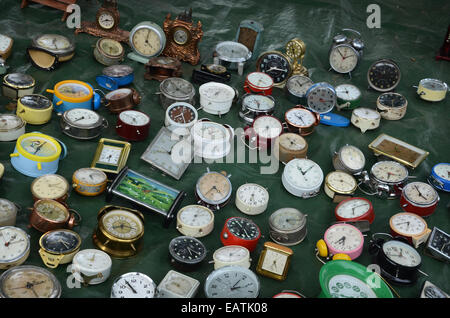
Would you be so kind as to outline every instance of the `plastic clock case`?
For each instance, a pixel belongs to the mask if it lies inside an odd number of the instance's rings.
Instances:
[[[3,77],[2,87],[2,91],[3,95],[12,99],[15,100],[26,95],[33,94],[35,87],[36,82],[32,76],[27,74],[21,73],[9,73]]]
[[[54,110],[59,113],[62,113],[70,109],[77,108],[83,108],[93,110],[97,110],[101,104],[101,98],[99,94],[95,92],[91,84],[76,80],[64,80],[55,84],[53,89],[47,89],[46,92],[53,94],[53,102]]]
[[[16,114],[29,124],[36,125],[40,125],[46,123],[50,121],[53,109],[53,105],[51,101],[46,97],[42,95],[36,94],[32,94],[26,95],[18,99],[17,104]]]
[[[96,81],[99,86],[110,91],[115,90],[121,87],[129,85],[134,81],[134,69],[130,66],[117,64],[106,67],[102,70],[102,75],[96,76]]]

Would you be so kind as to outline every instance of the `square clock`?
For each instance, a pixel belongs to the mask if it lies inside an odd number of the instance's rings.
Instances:
[[[284,280],[286,279],[291,259],[293,253],[292,249],[282,245],[271,242],[265,242],[262,252],[261,252],[256,270],[258,274],[271,278],[278,280]]]
[[[127,142],[116,140],[103,138],[99,140],[99,141],[93,160],[91,164],[91,168],[95,168],[103,171],[109,173],[117,174],[126,164],[130,150],[131,144]]]
[[[198,280],[173,270],[170,270],[166,275],[158,286],[158,298],[193,298],[196,294],[200,284]]]

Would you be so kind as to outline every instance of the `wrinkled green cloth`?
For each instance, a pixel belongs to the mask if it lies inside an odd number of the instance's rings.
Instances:
[[[192,7],[193,20],[202,22],[204,34],[199,46],[202,60],[196,67],[183,62],[183,78],[190,80],[193,68],[199,68],[201,63],[212,63],[212,52],[216,42],[234,40],[240,21],[251,18],[265,26],[260,51],[279,50],[284,52],[286,43],[296,36],[306,43],[305,64],[314,82],[325,81],[335,86],[344,83],[351,83],[359,87],[363,93],[361,106],[374,108],[379,93],[367,89],[367,69],[378,58],[392,58],[399,64],[403,77],[396,91],[408,98],[408,109],[405,117],[399,121],[382,120],[379,128],[362,134],[354,125],[344,128],[319,125],[313,134],[305,138],[309,144],[308,157],[320,165],[325,175],[333,169],[331,158],[333,153],[345,144],[355,145],[365,153],[367,170],[377,161],[367,146],[381,133],[386,133],[429,152],[427,159],[410,174],[420,181],[425,181],[435,163],[450,161],[449,97],[440,103],[425,102],[418,97],[413,87],[423,78],[435,78],[450,83],[450,62],[434,60],[435,55],[442,44],[447,30],[450,4],[442,1],[412,1],[401,3],[393,0],[379,2],[381,10],[381,28],[371,29],[366,26],[367,7],[372,1],[347,0],[343,1],[261,1],[246,0],[198,1],[119,1],[121,29],[129,30],[141,21],[152,21],[162,26],[167,12],[174,16]],[[321,290],[318,277],[322,264],[315,258],[315,244],[334,220],[335,206],[323,191],[316,197],[307,200],[294,197],[285,190],[281,183],[282,165],[276,174],[260,175],[260,168],[267,163],[238,164],[214,163],[191,164],[180,181],[163,175],[139,158],[164,123],[164,112],[159,103],[159,82],[144,80],[144,66],[126,58],[123,63],[132,66],[136,72],[133,86],[144,96],[138,108],[151,116],[150,134],[146,140],[132,143],[131,153],[127,164],[131,169],[188,193],[181,206],[195,203],[194,189],[197,180],[208,168],[219,171],[223,170],[232,175],[233,193],[232,202],[215,214],[215,227],[212,233],[201,239],[208,249],[207,259],[196,272],[186,273],[201,282],[197,297],[204,297],[203,287],[206,278],[213,269],[212,254],[221,244],[219,236],[226,219],[232,216],[244,216],[234,205],[235,190],[243,183],[255,182],[269,189],[270,199],[267,210],[262,214],[251,217],[259,226],[263,235],[256,250],[251,254],[252,262],[251,269],[255,270],[264,241],[269,241],[268,218],[275,210],[284,207],[295,207],[307,215],[308,235],[302,243],[292,247],[294,254],[286,280],[278,281],[260,276],[261,288],[260,297],[271,297],[283,290],[296,290],[308,297],[317,297]],[[61,20],[62,12],[36,3],[20,10],[20,1],[2,0],[0,14],[0,32],[14,38],[13,52],[7,61],[9,72],[22,72],[32,75],[37,83],[35,92],[52,98],[46,91],[60,81],[74,79],[89,82],[96,88],[95,76],[100,74],[104,66],[94,60],[93,51],[97,38],[86,34],[75,35]],[[63,289],[61,297],[109,297],[113,279],[126,272],[137,271],[148,275],[158,284],[171,268],[168,257],[168,245],[171,239],[181,234],[175,229],[175,220],[168,229],[163,227],[161,215],[145,212],[145,231],[144,248],[136,257],[123,260],[114,259],[110,278],[100,285],[76,288],[67,283],[71,278],[66,264],[50,270],[60,281]],[[27,228],[29,208],[33,203],[30,188],[33,178],[27,177],[14,170],[10,163],[9,155],[14,149],[15,142],[1,142],[0,147],[0,162],[7,168],[0,182],[0,196],[22,205],[16,224],[31,235],[31,253],[25,264],[44,266],[38,253],[40,232]],[[76,45],[75,57],[50,73],[32,67],[25,54],[32,37],[40,33],[59,33],[74,38]],[[328,53],[333,37],[345,27],[360,31],[365,45],[363,58],[351,78],[329,71]],[[90,166],[98,140],[82,141],[71,138],[61,133],[58,116],[54,113],[51,122],[38,126],[27,125],[27,132],[38,131],[58,138],[68,146],[68,156],[60,162],[58,173],[70,181],[76,169]],[[83,238],[82,249],[93,248],[92,235],[97,222],[96,215],[106,203],[104,194],[97,197],[83,197],[72,191],[67,201],[69,206],[82,214],[82,224],[74,228]],[[401,297],[419,297],[424,280],[429,280],[445,291],[450,292],[449,266],[426,255],[423,245],[418,248],[423,262],[421,270],[430,276],[419,275],[418,281],[412,286],[393,286]],[[373,263],[367,249],[372,233],[389,233],[389,217],[401,210],[398,200],[386,200],[367,196],[358,190],[355,195],[369,198],[374,206],[376,217],[365,240],[364,251],[356,262],[366,265]],[[450,197],[449,193],[439,192],[440,202],[434,214],[426,219],[430,228],[436,226],[450,233],[449,212],[448,208]],[[200,111],[200,116],[238,128],[243,126],[238,117],[239,105],[234,105],[229,113],[220,118]],[[286,110],[294,106],[286,97],[282,89],[275,88],[273,94],[276,101],[276,116],[282,120]],[[93,21],[100,2],[81,0],[82,20]],[[115,132],[116,117],[102,106],[98,112],[109,120],[109,128],[101,135],[106,138],[120,139]],[[233,70],[231,84],[242,94],[246,74],[255,70],[255,61],[249,62],[242,77]],[[0,113],[11,112],[4,107],[11,101],[2,96],[0,100]],[[114,204],[130,206],[127,201],[113,200]],[[350,110],[338,113],[350,119]]]

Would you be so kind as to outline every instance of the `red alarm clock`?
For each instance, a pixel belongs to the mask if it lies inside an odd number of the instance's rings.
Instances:
[[[435,210],[439,201],[439,197],[437,192],[430,184],[423,182],[412,182],[407,184],[403,187],[402,192],[400,199],[400,204],[403,210],[407,212],[414,213],[423,217],[431,215]]]
[[[253,72],[248,74],[244,83],[244,90],[248,93],[255,94],[268,95],[272,95],[272,90],[274,83],[272,77],[265,73],[261,72]]]
[[[355,221],[367,220],[371,224],[375,217],[374,211],[372,203],[368,200],[364,198],[360,197],[352,197],[342,201],[336,206],[335,211],[335,216],[338,221],[348,222]]]
[[[256,149],[260,150],[269,148],[271,144],[276,138],[280,136],[283,131],[283,125],[279,119],[273,116],[269,115],[264,115],[256,117],[251,126],[245,127],[244,134],[245,138],[249,140],[250,146],[247,146],[251,149]]]
[[[134,141],[138,141],[146,139],[148,135],[150,124],[150,117],[146,114],[140,111],[132,110],[126,110],[119,113],[117,120],[116,129],[117,134],[123,138],[127,140]]]
[[[241,217],[231,217],[226,220],[220,236],[221,242],[225,245],[237,245],[242,246],[246,248],[251,252],[255,249],[259,240],[261,236],[261,232],[258,226],[251,220],[247,218]]]

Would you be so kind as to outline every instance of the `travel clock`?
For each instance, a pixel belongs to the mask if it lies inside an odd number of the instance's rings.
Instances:
[[[250,72],[247,76],[243,87],[246,93],[250,94],[271,95],[273,90],[274,82],[271,76],[263,72]]]
[[[432,169],[430,174],[427,179],[429,183],[437,189],[442,191],[449,192],[450,192],[450,163],[439,163],[435,165],[434,165]]]
[[[341,170],[349,173],[353,175],[359,175],[364,168],[366,162],[365,157],[363,153],[360,149],[355,146],[347,144],[339,148],[339,150],[334,153],[332,159],[332,163],[335,170]]]
[[[319,194],[321,185],[322,185],[324,178],[323,172],[319,165],[310,159],[302,158],[295,158],[287,163],[282,174],[282,184],[289,193],[302,198],[310,198]]]
[[[214,213],[208,208],[204,206],[198,205],[187,205],[178,211],[177,216],[177,223],[176,227],[179,232],[186,236],[197,237],[201,237],[205,236],[209,234],[213,231],[214,227]]]
[[[261,236],[261,232],[258,226],[250,219],[242,217],[231,217],[226,220],[220,235],[220,239],[223,245],[239,245],[247,248],[251,252],[255,249]]]
[[[263,213],[266,209],[268,204],[269,198],[269,193],[267,189],[257,184],[253,183],[247,183],[242,185],[237,189],[236,193],[235,204],[238,209],[242,212],[249,215],[255,215]]]
[[[59,113],[61,115],[60,124],[61,129],[63,133],[73,138],[81,140],[87,140],[96,138],[108,127],[109,123],[104,117],[92,110],[81,108],[75,108],[65,111],[63,114]]]
[[[427,252],[436,259],[447,262],[450,262],[450,234],[445,232],[439,228],[434,227],[429,237],[426,247]]]
[[[0,239],[2,242],[0,245],[0,269],[4,270],[5,269],[23,264],[27,259],[30,253],[30,237],[25,231],[20,228],[12,226],[0,226]]]
[[[115,128],[118,135],[123,138],[130,141],[141,141],[147,138],[148,136],[151,121],[150,116],[140,111],[132,110],[126,110],[119,113],[117,119],[116,127]]]
[[[59,65],[60,62],[64,62],[72,59],[75,53],[75,45],[72,40],[71,40],[65,36],[57,34],[44,34],[36,36],[32,40],[32,44],[27,49],[28,56],[34,66],[44,70],[52,70]]]
[[[256,269],[257,273],[261,275],[281,281],[286,279],[291,260],[294,253],[291,249],[285,246],[281,245],[271,242],[265,242],[262,250],[260,254],[258,263]]]
[[[377,91],[381,92],[385,92],[390,91],[397,87],[400,81],[401,77],[401,72],[399,66],[393,60],[389,59],[381,59],[372,63],[367,72],[367,76],[369,87]]]
[[[343,222],[349,222],[353,221],[366,220],[370,223],[372,223],[375,217],[374,210],[373,206],[371,202],[365,198],[359,197],[352,197],[344,200],[339,203],[336,207],[334,213],[337,220]]]
[[[273,241],[277,243],[285,246],[289,246],[296,245],[302,242],[305,238],[307,234],[307,215],[304,214],[297,209],[293,208],[281,208],[272,213],[269,219],[269,229],[270,237]]]
[[[80,168],[75,171],[72,176],[72,188],[78,193],[85,196],[95,196],[99,195],[105,191],[107,186],[108,178],[106,174],[102,171],[97,169],[91,168]]]
[[[314,132],[314,128],[320,123],[320,118],[319,114],[315,113],[301,105],[297,105],[296,107],[289,109],[285,112],[285,122],[289,131],[291,132],[300,134],[301,136],[305,136],[309,135]]]
[[[160,26],[153,22],[145,21],[138,24],[132,28],[129,34],[129,43],[133,51],[128,54],[127,57],[132,60],[145,64],[148,62],[151,57],[157,56],[161,54],[164,49],[166,42],[166,37],[164,32]]]
[[[205,258],[207,253],[206,246],[198,239],[193,237],[187,236],[179,236],[172,239],[169,244],[169,256],[170,264],[180,271],[193,271],[199,268],[202,262]]]
[[[61,202],[66,202],[69,195],[70,186],[67,180],[63,176],[55,174],[46,174],[35,179],[31,184],[31,192],[33,196],[33,200],[35,201],[43,199],[50,199],[55,200]]]
[[[403,187],[401,196],[400,197],[400,204],[403,210],[407,212],[411,212],[423,217],[430,216],[435,210],[437,206],[440,199],[436,190],[432,186],[427,183],[418,181],[416,182],[412,182],[407,184]]]
[[[387,92],[381,94],[377,99],[377,111],[380,113],[381,117],[387,120],[399,120],[405,116],[407,108],[408,103],[406,98],[402,95],[398,93]]]
[[[206,298],[227,298],[231,299],[248,298],[257,298],[260,291],[260,281],[254,272],[247,268],[240,266],[231,265],[222,267],[211,272],[207,277],[204,286],[204,290]]]
[[[237,266],[241,266],[245,268],[249,268],[251,264],[250,251],[246,247],[239,245],[226,245],[214,251],[213,256],[214,270],[226,266],[230,266],[234,265]]]
[[[425,281],[422,287],[422,292],[421,290],[420,298],[442,298],[447,299],[445,298],[450,298],[450,296],[435,285],[429,281]]]
[[[419,85],[417,87],[417,93],[421,99],[432,102],[438,102],[444,100],[446,96],[448,89],[448,85],[444,82],[440,80],[430,78],[426,78],[419,81]]]
[[[29,216],[29,227],[32,227],[39,231],[44,233],[51,230],[62,229],[71,229],[81,223],[82,217],[76,210],[70,209],[64,204],[51,199],[42,199],[35,202],[32,208],[28,208],[32,211]]]
[[[358,87],[354,85],[350,84],[342,84],[335,87],[337,99],[337,103],[336,107],[338,110],[345,109],[350,109],[352,110],[360,106],[361,98],[362,98],[362,94]]]
[[[157,288],[158,292],[157,297],[160,298],[193,298],[196,294],[200,285],[199,281],[191,277],[175,271],[170,269],[168,272],[160,283]]]
[[[425,220],[420,216],[416,214],[408,212],[402,212],[393,215],[389,221],[390,230],[393,237],[397,237],[399,236],[407,239],[410,244],[414,245],[416,249],[421,243],[426,242],[431,232]]]
[[[96,151],[93,160],[91,164],[91,168],[95,168],[104,171],[105,173],[116,174],[125,166],[127,161],[131,146],[131,144],[127,142],[116,140],[111,139],[101,138],[98,143]]]
[[[286,163],[296,158],[306,158],[308,148],[308,144],[304,138],[298,134],[289,132],[283,133],[275,139],[273,147],[272,153],[280,162]]]
[[[142,273],[138,272],[128,272],[117,277],[114,281],[111,288],[111,298],[153,298],[157,297],[157,286],[155,282],[148,276]]]
[[[13,141],[18,139],[21,135],[25,134],[26,122],[19,116],[12,114],[0,114],[0,141]]]
[[[214,81],[212,82],[226,83],[231,80],[231,74],[225,66],[214,64],[202,64],[200,69],[193,69],[191,78],[192,82],[200,85],[209,82]]]
[[[156,56],[158,57],[153,57],[149,59],[149,60],[145,65],[145,70],[144,78],[147,80],[156,80],[161,81],[167,78],[174,77],[181,77],[182,73],[182,67],[181,63],[178,59],[166,56]]]
[[[39,254],[45,266],[51,268],[55,268],[62,264],[65,264],[71,262],[74,256],[80,249],[82,240],[79,234],[71,230],[63,229],[48,231],[40,237],[39,243],[40,247]]]
[[[17,103],[16,114],[26,122],[33,125],[39,125],[44,124],[50,121],[53,109],[53,105],[51,101],[46,97],[38,94],[31,94],[29,95],[25,95],[18,99]]]
[[[206,172],[197,180],[195,190],[195,194],[198,201],[196,202],[199,204],[207,207],[214,211],[220,210],[223,207],[230,201],[232,192],[232,185],[229,179],[232,175],[228,175],[224,172],[210,171],[208,167]]]
[[[96,249],[84,249],[77,252],[73,257],[71,270],[73,275],[76,280],[82,283],[86,286],[89,285],[96,285],[101,283],[105,281],[109,278],[111,271],[112,264],[112,260],[110,256],[106,253],[100,250]]]

